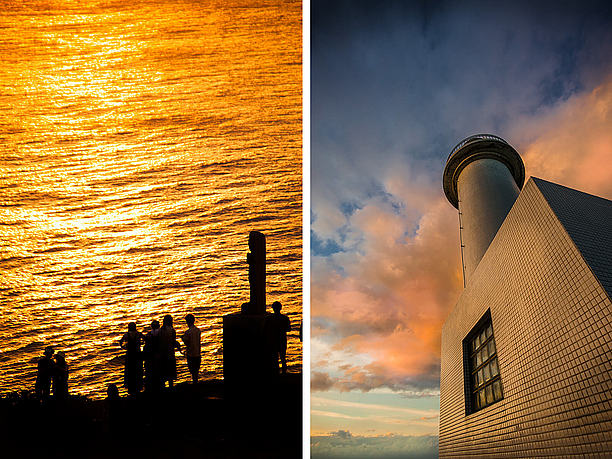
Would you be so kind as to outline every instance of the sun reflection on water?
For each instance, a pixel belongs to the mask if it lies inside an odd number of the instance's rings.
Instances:
[[[72,392],[100,396],[109,382],[121,383],[122,360],[117,342],[131,320],[141,329],[168,312],[174,315],[178,334],[185,328],[183,316],[194,311],[203,335],[203,378],[222,376],[221,321],[224,314],[237,311],[249,293],[246,259],[248,231],[262,230],[268,238],[268,302],[280,300],[293,323],[288,355],[292,372],[301,369],[301,345],[297,339],[301,308],[301,2],[223,2],[87,2],[1,2],[5,27],[0,29],[0,45],[6,58],[0,74],[0,137],[5,145],[0,160],[0,264],[3,274],[0,280],[0,362],[0,392],[33,387],[36,359],[48,343],[67,352]],[[187,380],[186,363],[179,358],[179,380]]]

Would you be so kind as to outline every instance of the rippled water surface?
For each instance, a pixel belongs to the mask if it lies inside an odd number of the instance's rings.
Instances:
[[[290,371],[301,370],[301,345],[296,336],[301,317],[301,4],[297,1],[195,1],[157,0],[135,1],[0,0],[0,308],[0,392],[34,387],[36,361],[49,343],[68,354],[71,392],[102,397],[109,381],[122,386],[122,352],[117,343],[131,320],[144,332],[151,320],[172,313],[179,336],[185,330],[184,315],[193,311],[203,334],[203,378],[222,377],[222,315],[237,311],[249,295],[246,255],[249,230],[260,230],[266,234],[268,254],[267,304],[279,299],[292,322],[288,354]],[[185,359],[178,356],[179,381],[188,379]]]

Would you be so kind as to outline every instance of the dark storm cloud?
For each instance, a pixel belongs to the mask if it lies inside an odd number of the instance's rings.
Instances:
[[[312,2],[312,160],[313,202],[315,212],[323,194],[336,203],[365,196],[375,179],[382,177],[395,160],[423,160],[414,167],[438,181],[446,154],[461,138],[474,132],[487,131],[503,134],[514,118],[525,113],[532,113],[563,100],[609,73],[612,38],[609,25],[610,9],[605,2],[316,2]]]

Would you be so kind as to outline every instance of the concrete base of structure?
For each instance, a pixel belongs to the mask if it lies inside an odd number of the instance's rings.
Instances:
[[[225,387],[228,392],[241,392],[252,393],[253,386],[262,385],[274,378],[278,373],[278,364],[275,354],[270,351],[271,339],[269,329],[266,325],[266,320],[272,314],[250,314],[234,313],[223,316],[223,368]]]

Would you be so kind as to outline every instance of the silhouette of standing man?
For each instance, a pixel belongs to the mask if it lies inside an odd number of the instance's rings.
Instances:
[[[44,356],[38,361],[37,372],[37,377],[35,387],[36,394],[41,399],[46,399],[49,397],[51,389],[51,383],[55,367],[55,363],[52,358],[54,351],[52,346],[45,347]]]
[[[276,301],[271,305],[274,312],[272,319],[273,328],[272,330],[275,349],[276,359],[276,371],[278,371],[278,357],[280,356],[282,367],[282,373],[286,375],[287,369],[286,360],[287,338],[286,334],[290,331],[291,327],[289,318],[285,314],[280,313],[282,306],[280,302]]]
[[[142,333],[138,332],[134,322],[128,323],[128,332],[123,335],[120,341],[121,348],[126,350],[124,377],[124,383],[129,395],[134,395],[142,390],[143,366],[141,351],[141,346],[144,339]]]
[[[55,398],[59,400],[66,399],[68,396],[68,383],[69,371],[64,352],[58,351],[55,355],[55,365],[53,377],[53,393]]]
[[[171,315],[165,315],[160,330],[160,344],[161,366],[160,366],[162,386],[167,380],[169,388],[173,388],[173,382],[177,377],[175,349],[180,350],[180,345],[176,339],[176,332],[173,327],[173,320]]]
[[[187,314],[185,320],[188,326],[188,330],[182,335],[182,341],[184,342],[186,349],[186,356],[188,368],[194,384],[197,383],[199,370],[201,363],[201,332],[198,327],[195,326],[195,318],[193,314]]]
[[[161,388],[162,384],[160,370],[161,363],[160,344],[160,323],[156,320],[151,321],[151,330],[146,334],[145,339],[144,353],[145,363],[145,387],[148,392],[158,392]]]

